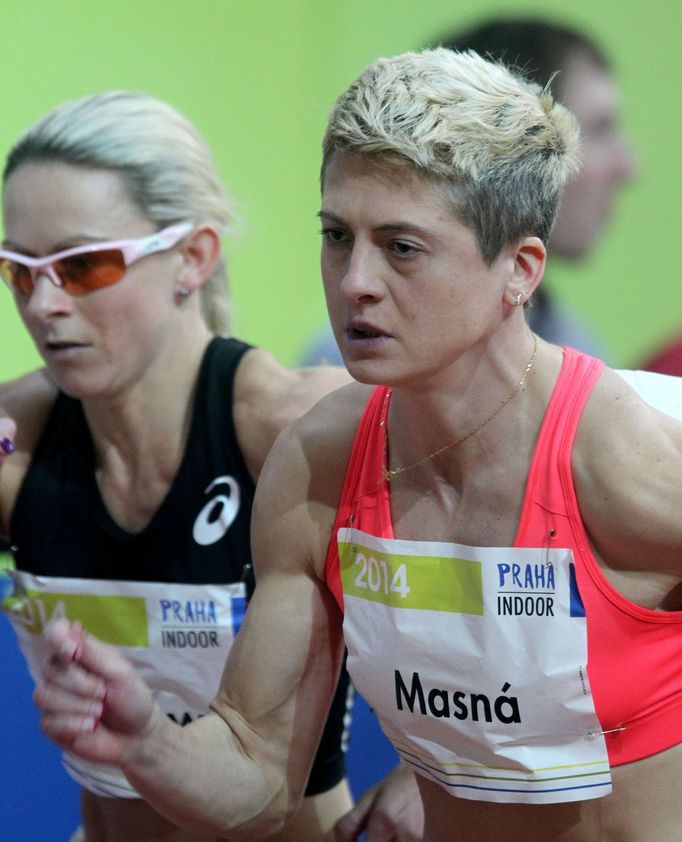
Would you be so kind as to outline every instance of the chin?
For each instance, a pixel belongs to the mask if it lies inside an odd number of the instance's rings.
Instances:
[[[348,371],[354,380],[364,385],[375,386],[395,387],[415,382],[415,375],[411,372],[400,371],[395,365],[389,366],[385,361],[369,360],[354,361],[350,360],[345,363]]]
[[[344,363],[351,376],[358,382],[367,385],[390,385],[390,381],[387,377],[386,366],[379,366],[377,362],[364,359],[362,360],[344,359]]]
[[[57,373],[53,370],[49,370],[52,378],[59,389],[61,391],[69,397],[78,400],[94,399],[103,396],[104,388],[102,384],[90,378],[71,376]]]
[[[346,367],[351,377],[357,382],[366,385],[384,385],[374,376],[361,365],[358,366],[346,363]]]

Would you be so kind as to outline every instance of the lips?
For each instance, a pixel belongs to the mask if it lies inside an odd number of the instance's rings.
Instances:
[[[352,328],[347,332],[350,338],[366,339],[371,338],[377,338],[384,335],[378,331],[370,329],[362,329]]]
[[[365,322],[351,322],[346,329],[346,333],[349,339],[363,340],[389,337],[390,335],[373,324]]]
[[[66,352],[85,347],[84,343],[79,343],[74,341],[64,340],[52,340],[48,341],[45,341],[43,345],[46,353],[53,354],[57,354]]]
[[[75,341],[65,340],[46,340],[44,344],[47,349],[54,350],[60,350],[66,348],[79,347],[83,344]]]

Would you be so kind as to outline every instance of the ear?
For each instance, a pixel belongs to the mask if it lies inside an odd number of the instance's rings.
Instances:
[[[207,223],[202,223],[195,227],[182,243],[179,250],[182,257],[182,264],[176,276],[177,283],[189,293],[198,289],[210,276],[220,258],[221,246],[219,234],[213,226]]]
[[[512,272],[508,279],[505,290],[505,301],[513,306],[526,303],[533,293],[543,277],[546,263],[547,254],[545,246],[540,238],[534,236],[525,238],[511,251],[510,256],[513,261]]]

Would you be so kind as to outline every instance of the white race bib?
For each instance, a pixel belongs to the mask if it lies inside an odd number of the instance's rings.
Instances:
[[[162,710],[182,725],[206,713],[217,691],[227,654],[241,623],[246,606],[245,583],[222,585],[198,585],[44,577],[13,571],[13,576],[25,598],[19,602],[20,610],[7,611],[32,676],[36,681],[47,653],[42,633],[49,619],[56,615],[80,621],[88,631],[106,642],[119,646],[152,690]],[[119,797],[138,797],[118,768],[89,763],[66,753],[63,758],[67,770],[79,783],[97,794]]]
[[[575,579],[570,549],[475,548],[453,544],[381,539],[354,529],[338,530],[340,568],[344,594],[344,633],[348,651],[348,668],[356,687],[376,712],[383,728],[406,764],[460,798],[517,803],[554,803],[602,797],[611,791],[611,776],[605,742],[588,684],[586,622]]]

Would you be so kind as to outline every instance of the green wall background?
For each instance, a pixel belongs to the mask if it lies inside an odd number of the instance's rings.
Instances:
[[[193,120],[208,140],[242,219],[240,234],[225,243],[230,261],[236,335],[272,350],[286,364],[294,363],[307,337],[326,318],[318,268],[319,238],[317,220],[319,147],[326,115],[336,95],[373,59],[433,42],[445,31],[493,12],[538,12],[585,28],[603,43],[612,58],[624,93],[624,123],[638,154],[641,168],[639,181],[625,190],[606,238],[588,263],[578,267],[551,265],[551,283],[556,292],[589,317],[613,349],[616,364],[632,367],[650,348],[682,326],[680,220],[682,193],[678,171],[680,126],[680,67],[677,35],[682,29],[682,14],[678,0],[600,0],[512,2],[421,0],[252,0],[248,3],[232,0],[2,0],[3,84],[0,154],[2,158],[18,134],[54,104],[109,87],[144,90],[171,102]],[[0,380],[16,376],[40,362],[16,314],[10,292],[0,288]]]

